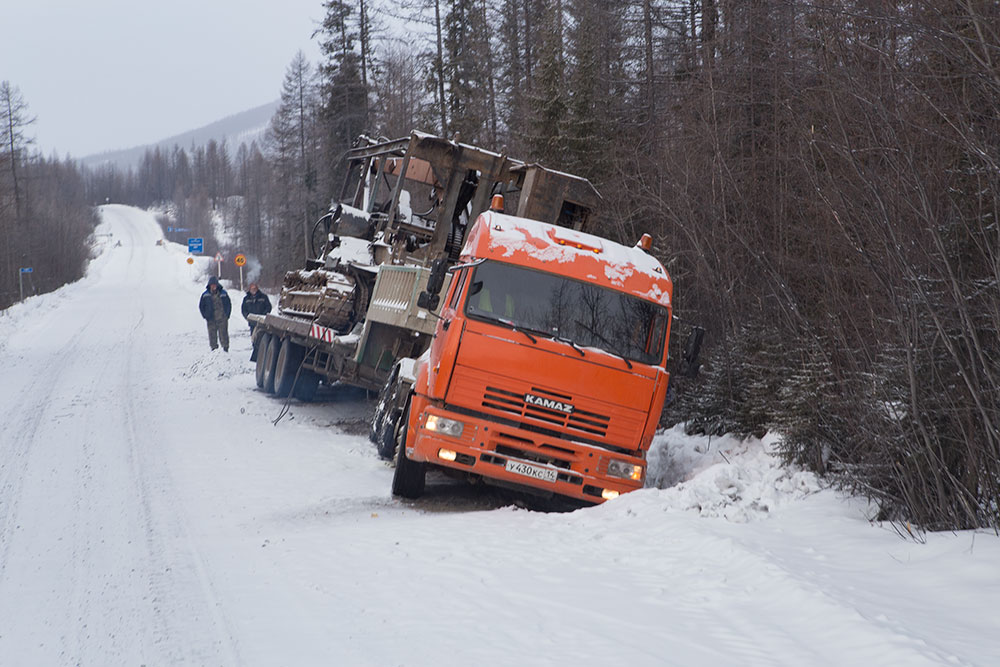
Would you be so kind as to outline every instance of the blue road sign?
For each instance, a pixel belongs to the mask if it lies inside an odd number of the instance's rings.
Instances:
[[[203,238],[188,238],[188,252],[194,254],[199,254],[203,252]]]
[[[168,233],[175,231],[173,227],[169,227],[168,225],[167,230]]]
[[[178,232],[184,232],[191,231],[187,228],[174,228],[173,231]]]
[[[33,271],[33,267],[22,267],[24,268],[20,268],[20,273],[32,273]]]

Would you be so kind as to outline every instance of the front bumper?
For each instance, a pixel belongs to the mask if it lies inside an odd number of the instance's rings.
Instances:
[[[412,459],[482,477],[486,481],[519,488],[535,494],[564,496],[589,503],[599,503],[616,496],[642,487],[646,463],[642,458],[626,456],[591,445],[550,437],[534,432],[454,412],[427,403],[415,417],[414,437],[408,438],[407,455]],[[459,436],[447,435],[426,428],[431,415],[461,422],[464,426]],[[620,478],[608,475],[608,465],[613,460],[627,462],[641,467],[642,474],[638,480]]]

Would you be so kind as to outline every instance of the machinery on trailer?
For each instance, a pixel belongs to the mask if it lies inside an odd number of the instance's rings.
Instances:
[[[417,299],[426,286],[433,262],[445,267],[456,262],[473,220],[490,205],[493,194],[504,194],[510,213],[582,231],[600,197],[588,180],[515,160],[504,155],[415,131],[409,137],[388,141],[361,137],[346,155],[346,175],[339,203],[313,226],[311,256],[303,268],[286,273],[275,313],[249,316],[254,323],[253,352],[258,387],[282,397],[290,395],[309,401],[320,383],[342,382],[373,390],[382,389],[397,359],[417,357],[429,346],[435,331],[437,311],[418,308]]]

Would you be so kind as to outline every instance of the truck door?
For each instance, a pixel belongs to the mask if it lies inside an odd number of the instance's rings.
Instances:
[[[450,290],[445,303],[441,310],[441,315],[430,350],[430,362],[428,370],[428,392],[431,398],[443,399],[447,391],[465,324],[465,319],[459,315],[470,267],[459,271],[457,276],[453,277]]]

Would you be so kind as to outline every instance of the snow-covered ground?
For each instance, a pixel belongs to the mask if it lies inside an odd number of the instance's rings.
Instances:
[[[322,404],[291,404],[289,414],[273,425],[282,405],[255,390],[247,330],[237,312],[242,295],[233,291],[232,352],[211,352],[196,305],[208,267],[203,258],[190,267],[183,246],[155,244],[161,234],[151,215],[128,207],[104,206],[102,247],[83,281],[0,312],[0,665],[851,665],[1000,664],[1000,539],[990,533],[931,534],[924,543],[901,539],[892,527],[869,523],[865,504],[823,489],[810,474],[776,466],[767,442],[685,438],[678,430],[659,435],[651,456],[651,479],[681,484],[668,489],[647,488],[595,508],[552,515],[503,505],[496,498],[439,479],[420,502],[400,502],[389,495],[391,472],[360,433],[371,405],[355,390],[328,391]]]

